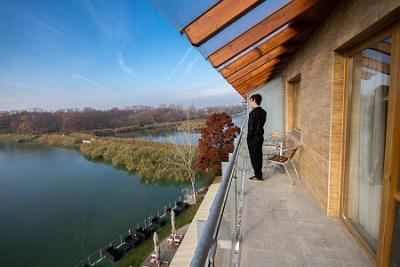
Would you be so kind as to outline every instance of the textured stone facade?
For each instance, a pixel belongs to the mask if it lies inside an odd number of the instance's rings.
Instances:
[[[342,173],[343,134],[345,57],[337,51],[346,46],[353,45],[384,25],[385,21],[400,9],[400,1],[390,0],[347,0],[340,3],[326,20],[316,30],[308,40],[290,60],[287,64],[283,72],[284,83],[290,80],[297,75],[301,75],[300,87],[302,91],[300,101],[301,109],[301,137],[302,149],[296,159],[299,171],[306,184],[320,204],[330,216],[339,216]],[[292,101],[287,97],[286,104]],[[286,108],[286,116],[288,116],[288,108]]]

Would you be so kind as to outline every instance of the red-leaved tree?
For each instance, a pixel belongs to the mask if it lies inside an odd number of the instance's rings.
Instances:
[[[221,173],[221,161],[228,161],[228,154],[234,151],[234,139],[240,132],[240,128],[234,125],[230,116],[225,112],[220,113],[214,113],[208,116],[205,128],[202,128],[201,133],[201,137],[199,140],[199,156],[197,164],[200,170],[209,171],[213,170],[219,174]]]

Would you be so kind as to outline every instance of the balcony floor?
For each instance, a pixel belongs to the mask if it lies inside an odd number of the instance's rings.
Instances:
[[[272,266],[276,267],[285,266],[358,266],[363,267],[372,266],[367,257],[337,218],[331,218],[326,216],[302,181],[296,180],[296,185],[291,185],[290,181],[286,174],[275,172],[270,168],[267,169],[267,178],[263,181],[256,181],[246,180],[243,211],[244,213],[240,262],[240,266]],[[243,149],[239,161],[248,158],[247,149]],[[254,174],[248,161],[247,177]]]

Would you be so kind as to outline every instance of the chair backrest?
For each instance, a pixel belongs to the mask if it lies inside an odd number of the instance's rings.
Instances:
[[[270,132],[268,135],[269,138],[281,138],[285,135],[283,133],[279,132]]]
[[[296,147],[290,151],[290,156],[289,154],[288,161],[289,161],[294,157],[298,149],[298,147]]]

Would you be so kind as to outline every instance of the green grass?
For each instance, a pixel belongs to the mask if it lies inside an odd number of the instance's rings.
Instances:
[[[143,262],[153,250],[154,246],[152,238],[144,241],[141,245],[130,252],[115,265],[117,267],[128,267],[130,266],[135,267],[140,266]],[[191,206],[181,214],[176,217],[176,225],[177,229],[181,228],[192,221],[195,214],[198,208],[200,203]],[[157,231],[160,241],[164,240],[168,237],[171,232],[171,225],[169,222],[167,225]]]

